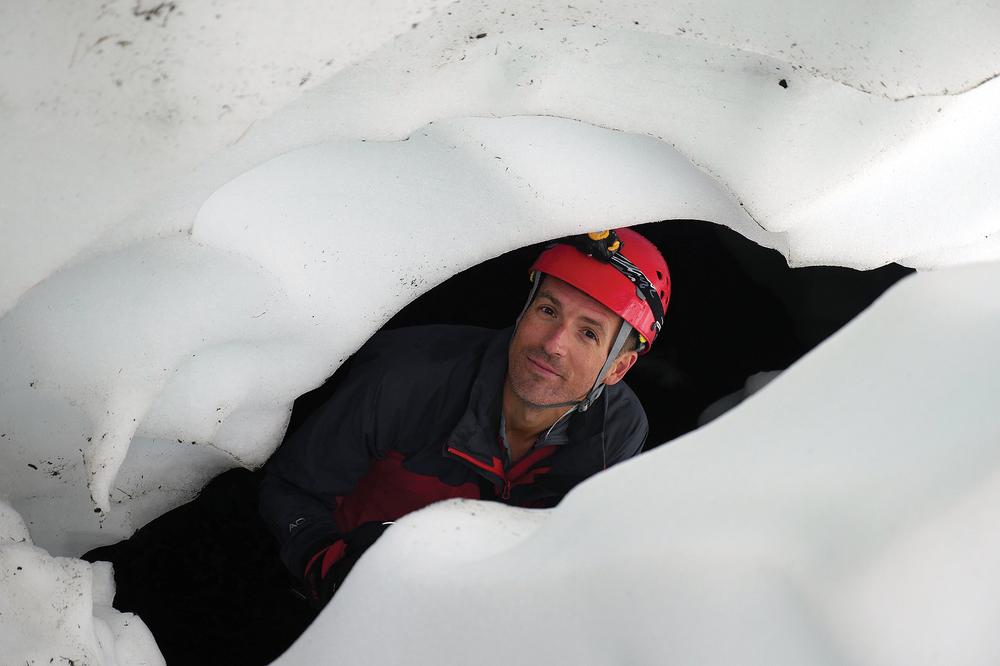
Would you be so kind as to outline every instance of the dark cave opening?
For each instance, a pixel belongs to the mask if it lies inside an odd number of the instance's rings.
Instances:
[[[708,406],[743,389],[748,377],[757,373],[785,369],[871,304],[882,292],[911,271],[896,264],[865,272],[829,267],[790,269],[781,254],[758,246],[725,227],[698,221],[672,221],[635,227],[658,246],[670,266],[673,292],[661,338],[625,379],[642,401],[651,425],[647,449],[695,429]],[[151,629],[168,664],[230,663],[267,664],[277,658],[309,624],[315,613],[292,591],[292,581],[277,556],[276,545],[257,514],[257,487],[261,473],[235,469],[214,479],[195,500],[151,522],[126,541],[90,551],[84,559],[110,561],[114,565],[117,589],[114,605],[118,610],[137,613]],[[460,273],[412,302],[386,324],[386,329],[429,323],[468,324],[500,329],[511,324],[522,307],[528,290],[527,269],[544,244],[517,249]],[[323,385],[296,400],[289,433],[336,389],[347,363]]]
[[[748,377],[759,372],[783,370],[855,317],[895,282],[913,271],[893,263],[868,272],[836,267],[789,268],[781,253],[759,246],[726,227],[706,222],[685,220],[646,224],[633,227],[656,244],[666,259],[671,272],[672,294],[661,337],[625,378],[643,403],[651,424],[646,449],[662,444],[696,428],[703,411],[712,403],[742,389]],[[410,303],[384,325],[388,329],[433,323],[474,325],[500,329],[511,324],[523,306],[528,289],[528,267],[544,246],[545,242],[517,249],[463,271]],[[323,385],[297,399],[289,427],[290,432],[335,390],[342,373],[338,372]]]

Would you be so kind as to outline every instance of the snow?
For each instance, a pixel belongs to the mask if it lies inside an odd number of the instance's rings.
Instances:
[[[402,305],[464,268],[518,246],[580,230],[666,219],[711,219],[784,254],[792,265],[832,264],[868,268],[896,260],[933,271],[906,281],[846,330],[735,409],[690,436],[590,482],[544,519],[491,509],[468,522],[468,505],[438,506],[395,525],[284,663],[328,651],[356,663],[432,659],[432,644],[462,653],[487,626],[561,662],[728,661],[917,663],[933,649],[968,663],[995,660],[996,644],[981,629],[997,619],[973,565],[997,554],[986,529],[971,530],[990,504],[995,391],[996,265],[998,254],[997,127],[1000,10],[956,2],[828,5],[820,2],[587,2],[557,7],[545,2],[308,2],[295,14],[271,3],[145,4],[3,5],[0,194],[0,489],[5,557],[28,563],[30,587],[6,580],[28,635],[52,637],[96,663],[114,663],[108,637],[123,629],[108,609],[110,573],[66,557],[121,538],[188,498],[220,470],[261,464],[279,443],[293,398],[317,385]],[[437,611],[398,619],[402,641],[375,641],[360,628],[411,607],[416,594],[432,595]],[[82,628],[30,606],[29,589],[84,593],[62,612]],[[454,548],[447,524],[470,525]],[[27,639],[10,643],[30,656],[37,645]],[[146,643],[120,634],[116,650]],[[461,621],[470,639],[451,641]]]
[[[114,582],[111,567],[108,563],[91,564],[74,558],[54,557],[32,544],[24,524],[10,506],[0,500],[0,585],[5,593],[0,596],[0,642],[3,664],[47,664],[57,660],[61,663],[100,664],[108,666],[153,666],[165,664],[152,635],[140,618],[130,613],[121,613],[113,608]]]

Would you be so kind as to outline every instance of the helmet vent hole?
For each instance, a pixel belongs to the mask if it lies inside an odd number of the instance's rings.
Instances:
[[[662,290],[660,290],[659,293],[660,298],[662,299],[664,295],[664,291]]]
[[[662,280],[663,278],[664,277],[662,272],[658,270],[656,272],[658,279]],[[661,294],[662,296],[662,291]]]

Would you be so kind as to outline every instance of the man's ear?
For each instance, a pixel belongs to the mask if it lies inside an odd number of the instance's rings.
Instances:
[[[604,382],[605,385],[612,385],[620,382],[627,372],[636,362],[638,355],[637,351],[630,351],[619,354],[606,375]]]

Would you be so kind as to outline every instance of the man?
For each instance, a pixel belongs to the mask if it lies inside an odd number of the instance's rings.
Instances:
[[[330,598],[360,555],[382,533],[387,523],[436,501],[456,497],[491,499],[520,506],[551,507],[584,478],[640,452],[648,430],[646,417],[634,393],[620,380],[658,335],[671,290],[664,258],[649,241],[628,228],[575,237],[550,245],[531,266],[532,291],[515,327],[502,331],[456,326],[429,326],[378,333],[358,352],[348,375],[333,397],[291,435],[271,460],[261,490],[261,513],[280,542],[282,559],[294,575],[303,578],[312,601],[320,606]]]

